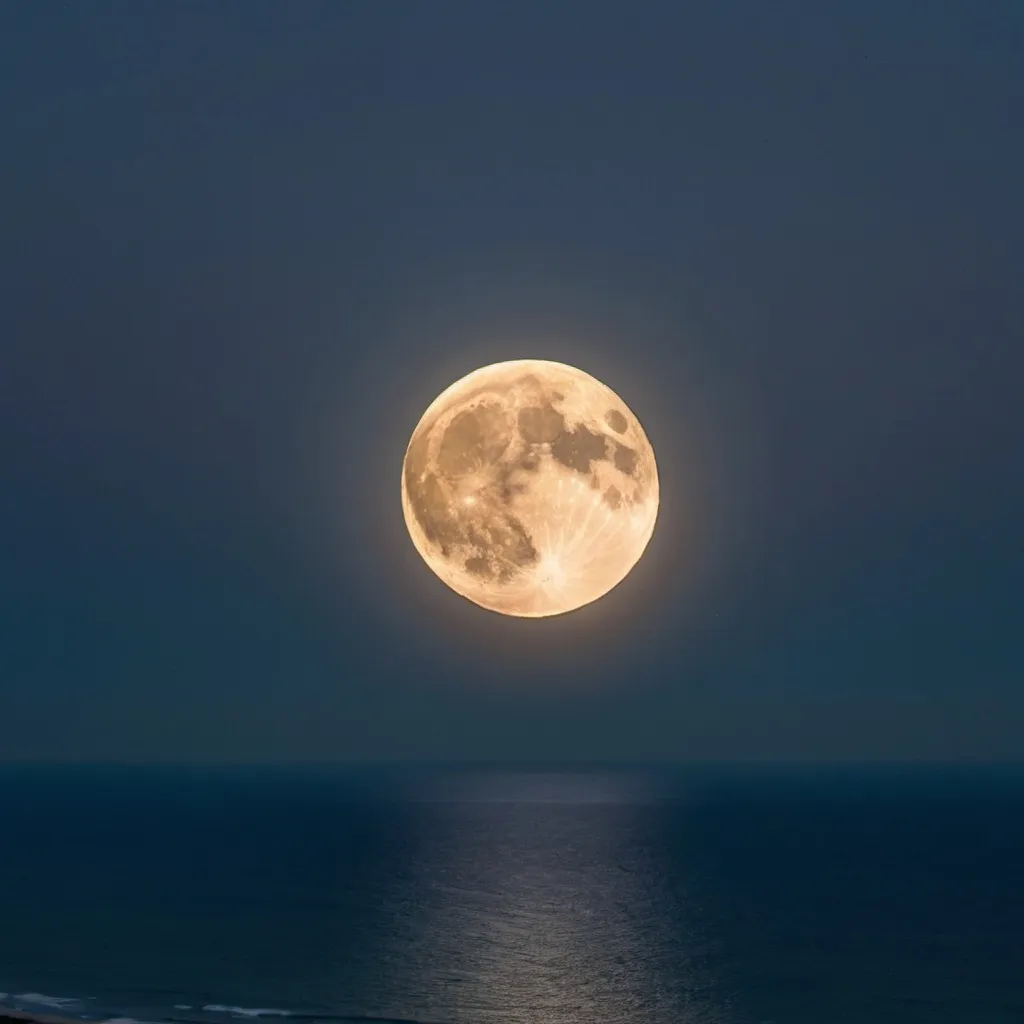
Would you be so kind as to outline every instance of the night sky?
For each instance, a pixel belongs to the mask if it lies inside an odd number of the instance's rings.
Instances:
[[[1024,12],[1020,0],[640,3],[124,2],[13,2],[0,6],[0,759],[176,760],[389,759],[1008,759],[1024,754]],[[450,382],[488,361],[542,357],[576,364],[611,385],[638,415],[658,453],[663,505],[653,543],[630,577],[604,599],[567,617],[520,621],[483,612],[446,589],[416,555],[403,524],[398,481],[406,442],[424,408]]]

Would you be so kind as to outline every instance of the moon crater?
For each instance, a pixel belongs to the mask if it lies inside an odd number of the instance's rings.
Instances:
[[[481,606],[510,616],[539,617],[570,611],[597,599],[618,584],[641,556],[653,532],[658,508],[658,478],[653,449],[636,417],[606,385],[574,367],[548,361],[522,360],[486,366],[454,383],[431,404],[414,431],[405,456],[402,478],[403,512],[413,543],[430,568],[455,591]]]

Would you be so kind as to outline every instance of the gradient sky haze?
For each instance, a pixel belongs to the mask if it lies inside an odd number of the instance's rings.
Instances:
[[[105,2],[4,4],[0,10],[0,620],[0,759],[173,760],[392,759],[1009,759],[1024,752],[1024,11],[1018,0],[644,3]],[[567,617],[525,622],[487,614],[448,591],[418,559],[403,525],[398,481],[405,444],[422,411],[451,381],[487,362],[523,356],[569,361],[610,384],[639,416],[658,454],[663,493],[656,537],[634,572],[605,599]]]

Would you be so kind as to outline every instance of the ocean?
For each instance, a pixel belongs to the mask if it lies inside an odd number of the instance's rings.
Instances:
[[[642,767],[292,767],[0,767],[0,1006],[80,1018],[220,1024],[258,1017],[451,1024],[1018,1024],[1024,1021],[1024,770],[1004,768]]]

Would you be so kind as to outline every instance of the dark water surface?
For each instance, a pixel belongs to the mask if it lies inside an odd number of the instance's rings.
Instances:
[[[831,1024],[1020,1024],[1024,1019],[1024,772],[1007,769],[837,769],[525,770],[0,767],[0,980],[1,1004],[77,1016],[222,1022],[263,1011],[316,1017],[492,1024],[599,1024],[603,1022]]]

